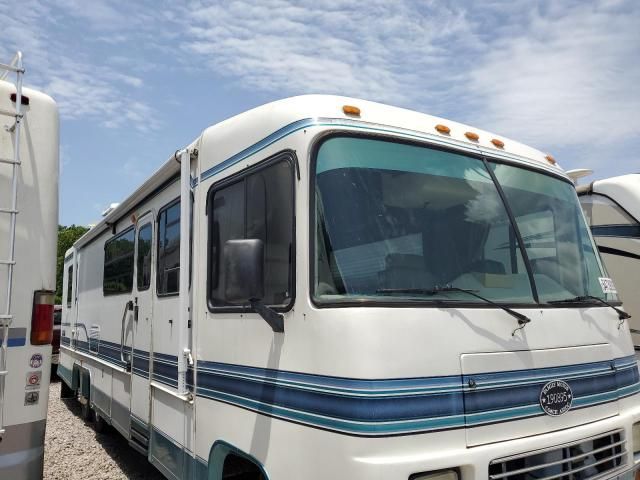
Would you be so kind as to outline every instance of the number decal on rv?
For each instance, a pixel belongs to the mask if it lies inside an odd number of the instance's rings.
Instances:
[[[566,382],[559,380],[551,381],[543,386],[540,396],[540,404],[545,413],[551,416],[557,416],[561,415],[569,410],[571,406],[573,398],[572,390]]]

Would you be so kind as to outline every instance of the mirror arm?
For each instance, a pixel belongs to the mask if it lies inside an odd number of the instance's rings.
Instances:
[[[271,308],[265,305],[259,300],[252,300],[251,303],[252,308],[269,324],[274,332],[284,333],[284,318],[282,314],[278,313]]]

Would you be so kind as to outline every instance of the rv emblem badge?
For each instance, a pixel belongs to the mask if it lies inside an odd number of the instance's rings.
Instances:
[[[547,382],[543,387],[540,394],[540,404],[544,412],[551,416],[558,416],[563,414],[568,411],[571,407],[573,399],[573,394],[571,388],[566,382],[559,380]]]
[[[37,353],[31,356],[29,364],[31,368],[40,368],[42,365],[43,361],[43,357],[41,354]]]

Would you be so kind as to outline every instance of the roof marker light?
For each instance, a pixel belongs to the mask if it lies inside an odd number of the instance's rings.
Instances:
[[[555,159],[552,155],[548,154],[545,157],[546,160],[552,165],[556,165],[556,163],[557,163]]]
[[[477,141],[479,140],[479,136],[477,133],[471,132],[465,132],[465,135],[469,140],[478,142]]]
[[[345,105],[341,108],[345,114],[350,115],[360,116],[360,108],[350,105]]]
[[[434,127],[439,133],[443,134],[447,134],[446,135],[450,134],[450,128],[445,125],[439,124],[438,124]]]
[[[500,148],[504,148],[504,142],[498,139],[492,139],[491,142],[495,147]]]

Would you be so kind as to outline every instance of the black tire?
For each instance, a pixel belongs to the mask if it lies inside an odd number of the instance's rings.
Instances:
[[[89,400],[87,398],[85,403],[81,403],[81,417],[84,421],[88,423],[92,422],[94,416],[94,412],[91,408],[89,404]]]
[[[108,425],[101,415],[97,412],[94,412],[94,422],[93,426],[95,431],[98,433],[104,433]]]
[[[69,387],[63,379],[59,382],[61,383],[60,396],[61,399],[70,399],[75,397],[75,393],[74,390]]]

